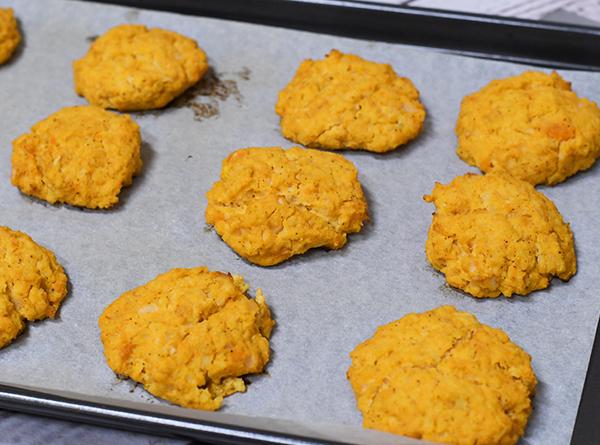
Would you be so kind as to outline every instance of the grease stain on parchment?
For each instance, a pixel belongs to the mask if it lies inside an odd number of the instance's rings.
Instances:
[[[136,9],[129,9],[124,15],[125,20],[129,22],[134,22],[138,21],[140,14],[140,10]]]
[[[210,68],[199,83],[189,89],[179,98],[173,102],[173,106],[178,108],[185,107],[191,109],[194,114],[194,120],[199,121],[220,116],[220,104],[232,97],[240,104],[243,98],[238,87],[238,81],[232,78],[228,78],[227,73],[220,73]],[[233,73],[234,77],[246,81],[250,79],[251,73],[250,68],[244,67],[240,71]]]

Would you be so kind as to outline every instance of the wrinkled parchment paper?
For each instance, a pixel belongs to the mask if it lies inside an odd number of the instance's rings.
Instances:
[[[520,73],[524,66],[467,58],[401,45],[364,41],[212,19],[61,0],[0,1],[0,6],[14,6],[24,33],[24,45],[12,62],[0,68],[0,224],[29,233],[38,242],[54,251],[70,277],[71,290],[56,320],[33,324],[15,343],[0,351],[0,382],[56,391],[71,391],[86,397],[104,397],[179,413],[184,412],[149,395],[131,382],[118,380],[104,362],[96,319],[105,307],[124,292],[172,268],[205,265],[212,269],[241,274],[254,289],[263,288],[277,322],[272,341],[273,357],[265,375],[251,377],[248,392],[228,397],[220,413],[189,413],[195,417],[227,420],[229,415],[284,419],[352,442],[379,443],[384,439],[365,439],[352,431],[362,423],[346,376],[350,351],[382,325],[413,311],[424,311],[446,303],[474,313],[482,322],[502,328],[532,356],[539,383],[534,412],[521,444],[567,444],[572,431],[600,309],[598,281],[600,274],[600,165],[557,186],[540,189],[554,201],[575,234],[579,271],[567,284],[555,280],[549,289],[513,299],[477,300],[446,287],[443,276],[432,269],[425,259],[424,245],[433,207],[422,200],[437,180],[445,183],[471,169],[455,155],[454,127],[461,98],[495,78]],[[263,268],[248,264],[229,249],[204,223],[205,193],[218,178],[221,160],[234,149],[251,146],[294,145],[281,137],[274,109],[278,91],[289,81],[303,58],[322,58],[332,48],[391,63],[399,74],[412,78],[428,111],[424,132],[416,141],[390,154],[344,153],[357,167],[369,201],[372,221],[340,251],[316,250],[275,267]],[[39,120],[62,107],[86,102],[74,94],[71,63],[85,53],[91,41],[110,27],[129,22],[172,29],[196,39],[207,52],[213,72],[200,86],[164,110],[133,114],[142,128],[144,171],[121,196],[122,204],[109,211],[84,211],[67,206],[52,206],[25,196],[10,184],[11,141]],[[600,85],[598,73],[563,72],[578,94],[600,101]],[[266,421],[267,427],[286,430],[279,423]],[[243,417],[250,425],[263,420]]]

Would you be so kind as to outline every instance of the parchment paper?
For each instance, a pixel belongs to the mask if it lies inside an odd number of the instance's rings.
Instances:
[[[523,66],[460,57],[407,46],[364,41],[233,22],[111,6],[53,0],[19,2],[0,0],[0,5],[15,7],[26,41],[14,61],[0,68],[0,224],[29,233],[38,242],[54,251],[70,277],[71,289],[57,320],[33,324],[15,343],[0,351],[0,382],[151,404],[164,404],[129,382],[119,382],[104,362],[96,320],[104,308],[122,293],[174,267],[207,266],[211,269],[241,274],[253,288],[262,287],[278,323],[272,339],[273,358],[264,376],[252,377],[248,392],[227,398],[221,413],[293,420],[309,427],[315,423],[360,427],[361,418],[345,375],[351,350],[379,326],[413,311],[424,311],[446,303],[473,313],[483,322],[503,329],[531,355],[539,383],[534,412],[522,444],[565,444],[570,439],[600,309],[597,285],[600,272],[598,218],[600,214],[600,165],[559,185],[540,189],[554,201],[575,234],[579,271],[567,284],[555,280],[549,289],[513,299],[477,300],[447,287],[443,276],[428,266],[423,249],[434,206],[421,201],[437,181],[445,182],[472,170],[455,155],[454,127],[461,98],[493,79],[522,72]],[[250,146],[293,145],[280,136],[274,107],[278,91],[289,81],[303,58],[321,58],[333,47],[371,59],[391,63],[399,74],[412,78],[428,111],[424,133],[414,142],[388,155],[345,152],[356,165],[368,197],[372,221],[340,251],[315,250],[272,268],[259,268],[240,259],[204,222],[205,193],[218,178],[221,160],[234,149]],[[194,37],[206,51],[217,78],[195,91],[201,96],[184,99],[164,110],[133,115],[142,128],[144,171],[121,196],[123,204],[109,211],[84,211],[66,206],[52,206],[24,196],[10,184],[11,141],[41,119],[64,106],[86,103],[73,90],[71,62],[85,53],[93,37],[125,21],[163,27]],[[578,94],[600,100],[599,74],[563,71]]]

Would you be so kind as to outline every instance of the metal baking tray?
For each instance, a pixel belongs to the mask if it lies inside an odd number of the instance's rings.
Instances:
[[[385,42],[394,42],[437,49],[463,55],[555,68],[592,71],[600,71],[600,30],[595,28],[459,13],[349,1],[328,0],[316,1],[292,0],[176,0],[117,0],[103,2],[262,24]],[[358,426],[311,425],[269,418],[248,418],[244,416],[198,412],[156,405],[150,411],[146,404],[99,397],[88,397],[81,394],[16,385],[0,384],[0,408],[143,432],[202,440],[207,443],[228,444],[239,443],[276,444],[418,443],[413,441],[374,432],[365,432]],[[596,334],[571,444],[600,444],[600,423],[596,420],[600,407],[600,335]]]

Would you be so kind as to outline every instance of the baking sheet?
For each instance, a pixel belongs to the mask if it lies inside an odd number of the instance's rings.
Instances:
[[[142,403],[178,412],[182,410],[161,402],[128,381],[119,381],[104,363],[96,320],[106,305],[122,293],[172,268],[205,265],[212,269],[241,274],[253,288],[262,287],[278,323],[271,342],[273,357],[265,375],[251,377],[248,392],[228,397],[220,413],[292,420],[310,427],[317,424],[360,426],[361,418],[345,375],[349,362],[348,353],[381,325],[413,311],[424,311],[446,303],[474,313],[482,322],[502,328],[531,355],[539,382],[533,414],[522,444],[565,444],[570,439],[600,309],[597,281],[600,271],[598,220],[600,209],[600,166],[578,175],[553,188],[540,188],[554,201],[575,234],[579,271],[567,284],[555,280],[549,289],[513,299],[477,300],[445,286],[443,276],[429,267],[423,249],[434,206],[421,201],[437,181],[445,182],[472,169],[455,156],[454,126],[461,98],[495,78],[520,73],[524,66],[459,57],[407,46],[364,41],[233,22],[111,6],[55,0],[0,1],[0,6],[14,6],[25,35],[25,45],[13,62],[0,68],[0,224],[29,233],[36,241],[54,251],[70,277],[71,289],[57,320],[34,324],[12,345],[0,351],[0,382]],[[332,48],[391,63],[399,74],[412,78],[429,113],[422,136],[407,146],[385,156],[351,151],[344,154],[356,164],[369,201],[372,222],[340,251],[316,250],[271,268],[256,267],[239,258],[204,223],[205,193],[218,178],[221,160],[234,149],[250,146],[293,145],[280,136],[274,107],[278,91],[289,81],[303,58],[322,58]],[[71,62],[85,53],[91,40],[111,26],[128,22],[169,28],[195,38],[206,51],[215,74],[213,80],[165,110],[134,114],[142,130],[144,171],[122,195],[122,204],[109,211],[84,211],[66,206],[51,206],[23,196],[10,183],[11,141],[40,119],[64,106],[86,103],[73,90]],[[580,95],[599,101],[600,89],[597,73],[562,72]]]

